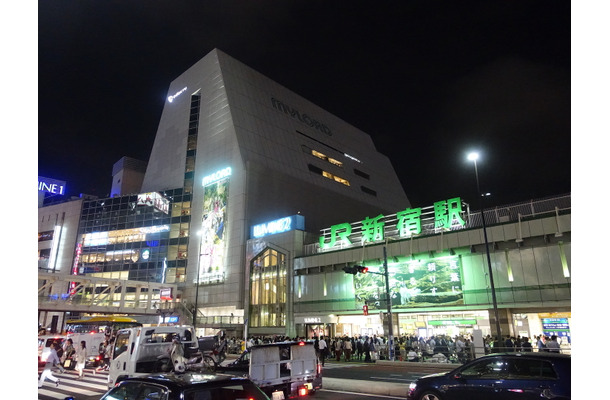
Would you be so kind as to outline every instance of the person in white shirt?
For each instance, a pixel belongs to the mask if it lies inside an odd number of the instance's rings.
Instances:
[[[80,344],[76,350],[75,355],[76,364],[75,368],[78,372],[78,376],[77,379],[82,379],[84,371],[87,358],[87,350],[85,341],[81,341]],[[95,368],[93,368],[93,373],[95,376]]]
[[[319,341],[318,344],[320,361],[322,366],[324,366],[324,363],[326,356],[328,348],[326,341],[325,341],[323,336],[321,336]]]
[[[39,380],[38,388],[42,388],[44,381],[48,379],[55,383],[56,387],[58,387],[60,383],[60,380],[54,376],[53,377],[52,370],[53,366],[60,363],[60,360],[57,354],[57,350],[60,346],[56,343],[53,343],[50,349],[50,352],[46,360],[45,366]]]

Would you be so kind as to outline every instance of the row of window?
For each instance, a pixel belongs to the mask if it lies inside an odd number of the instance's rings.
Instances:
[[[312,164],[308,164],[308,168],[310,171],[323,176],[324,177],[347,186],[351,186],[350,181],[337,175],[332,173]],[[304,152],[340,168],[343,168],[343,163],[335,158],[330,157],[323,153],[316,150],[312,149],[305,145],[301,145]],[[359,176],[370,181],[370,175],[358,169],[354,168],[354,173]],[[360,186],[363,192],[373,196],[377,195],[376,191],[365,186]]]

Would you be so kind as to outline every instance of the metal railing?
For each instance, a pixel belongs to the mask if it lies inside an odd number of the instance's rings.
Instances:
[[[175,308],[176,300],[167,300],[161,299],[161,289],[169,289],[177,296],[177,285],[138,281],[92,277],[88,276],[39,273],[38,278],[39,282],[38,289],[38,308],[44,310],[69,311],[123,312],[141,314],[157,314],[159,310]]]
[[[221,328],[225,327],[229,327],[244,324],[244,316],[228,316],[224,315],[222,316],[197,316],[197,327]]]

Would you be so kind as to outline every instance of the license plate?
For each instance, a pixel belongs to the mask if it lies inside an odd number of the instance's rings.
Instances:
[[[277,391],[272,393],[272,400],[284,400],[284,392],[282,391]]]
[[[311,383],[305,383],[304,387],[305,386],[310,392],[313,388],[313,384]]]

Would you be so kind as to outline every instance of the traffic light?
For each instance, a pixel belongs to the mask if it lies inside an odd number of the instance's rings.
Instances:
[[[347,273],[355,275],[358,273],[355,268],[354,266],[344,266],[343,269],[345,273]]]
[[[368,268],[363,266],[355,265],[353,266],[344,266],[343,269],[345,273],[347,273],[355,275],[359,273],[366,273],[368,272]]]
[[[353,267],[355,268],[357,272],[363,273],[363,274],[368,272],[368,268],[364,266],[361,266],[357,265]]]

